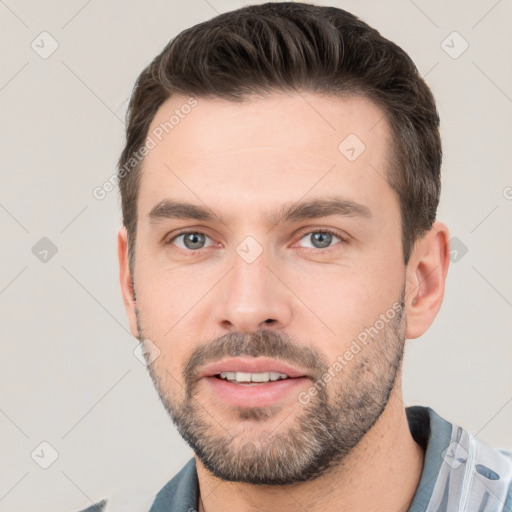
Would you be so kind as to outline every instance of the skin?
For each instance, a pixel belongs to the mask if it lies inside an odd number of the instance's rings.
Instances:
[[[215,99],[198,99],[198,106],[186,117],[145,157],[138,200],[137,236],[133,274],[128,263],[126,229],[119,230],[118,243],[121,287],[132,334],[140,339],[148,338],[160,354],[149,368],[165,404],[177,408],[187,403],[184,371],[191,354],[226,334],[252,335],[263,330],[279,333],[298,347],[308,347],[330,366],[348,349],[354,339],[399,300],[405,289],[404,323],[394,337],[417,338],[429,328],[441,306],[449,260],[447,227],[438,221],[415,245],[406,267],[403,260],[399,202],[385,178],[391,131],[381,109],[362,97],[329,97],[311,93],[291,94],[275,93],[238,103]],[[406,511],[421,477],[424,453],[410,435],[402,399],[401,374],[398,370],[389,398],[373,425],[341,460],[312,480],[276,486],[227,481],[217,477],[196,457],[201,499],[198,510],[217,512],[228,508],[234,512],[282,510],[335,511]],[[287,435],[307,409],[294,393],[286,396],[262,421],[222,404],[202,380],[198,380],[192,400],[212,435],[229,436],[238,450],[247,439],[262,439],[261,434],[271,434],[264,447],[280,434]],[[278,224],[269,223],[265,216],[282,205],[307,199],[332,197],[333,193],[368,207],[372,218],[335,216]],[[374,361],[380,345],[373,341],[326,385],[326,398],[334,405],[337,391],[358,383],[382,385],[383,376],[392,374],[386,364],[377,371],[364,373],[364,360]],[[208,207],[225,222],[169,219],[151,223],[148,214],[157,203],[169,198]],[[206,247],[195,251],[185,248],[183,237],[165,244],[183,229],[207,233]],[[355,161],[349,161],[337,147],[350,134],[355,134],[367,147]],[[161,105],[149,130],[165,122],[188,98],[176,95]],[[263,252],[251,264],[247,263],[235,249],[249,235],[255,239]],[[333,229],[348,240],[347,244],[334,237],[328,249],[312,246],[310,232]],[[398,357],[387,328],[375,339],[388,341],[388,354]]]

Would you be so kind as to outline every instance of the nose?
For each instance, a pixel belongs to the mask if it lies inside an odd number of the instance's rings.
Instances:
[[[223,330],[236,331],[244,334],[255,332],[262,329],[282,329],[289,325],[292,316],[293,294],[283,283],[267,255],[266,251],[264,251],[255,261],[249,262],[237,253],[233,256],[233,266],[226,276],[221,282],[219,292],[215,297],[214,312],[216,322]]]

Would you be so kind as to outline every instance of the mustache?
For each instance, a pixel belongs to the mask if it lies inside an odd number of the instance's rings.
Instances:
[[[197,381],[197,375],[201,367],[227,357],[249,356],[254,357],[268,357],[304,367],[311,370],[311,374],[319,376],[326,372],[329,366],[320,353],[311,347],[298,343],[291,337],[281,332],[269,330],[261,330],[254,333],[244,334],[233,332],[216,338],[197,347],[191,355],[184,369],[184,379],[186,383],[191,384]]]

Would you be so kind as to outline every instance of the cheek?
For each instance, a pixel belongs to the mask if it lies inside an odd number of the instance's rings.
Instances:
[[[144,337],[157,347],[158,357],[153,364],[153,370],[173,388],[181,383],[183,366],[189,354],[191,348],[197,343],[198,333],[194,331],[195,322],[191,322],[194,312],[198,311],[198,302],[205,292],[198,286],[205,286],[205,283],[195,283],[188,279],[178,279],[173,273],[167,274],[163,272],[153,278],[147,275],[139,274],[139,284],[137,288],[137,306],[139,311],[140,323]]]
[[[349,268],[301,280],[297,295],[304,298],[304,302],[319,319],[318,325],[326,334],[324,338],[326,342],[321,348],[333,360],[350,346],[351,342],[366,328],[373,325],[380,316],[390,310],[400,297],[403,276],[403,272],[392,271],[387,265],[370,265],[359,269]],[[314,337],[314,333],[310,332],[309,337]]]
[[[169,269],[156,267],[141,270],[136,276],[137,303],[142,317],[146,319],[153,329],[160,337],[175,327],[179,327],[183,322],[187,323],[187,315],[197,308],[201,299],[211,287],[212,277],[191,267],[178,269]]]
[[[152,370],[166,386],[166,388],[170,387],[173,389],[183,387],[182,376],[182,360],[183,356],[177,348],[168,343],[158,344],[159,353],[159,357],[155,359],[152,365]]]
[[[190,353],[190,349],[194,344],[193,340],[184,332],[176,332],[177,328],[169,330],[169,326],[164,330],[163,334],[157,334],[153,324],[142,317],[142,321],[144,326],[144,334],[152,342],[154,356],[151,365],[151,372],[157,377],[160,382],[162,389],[167,391],[172,390],[173,395],[177,393],[180,397],[184,391],[185,384],[183,380],[183,370]]]
[[[358,286],[358,283],[332,277],[326,280],[327,287],[322,291],[319,287],[314,293],[310,294],[306,302],[310,308],[320,320],[319,329],[325,326],[322,345],[317,348],[325,353],[330,364],[335,360],[338,355],[343,353],[360,331],[371,321],[374,307],[369,302],[369,298],[365,289]],[[308,336],[315,342],[315,332],[309,332]],[[315,280],[317,285],[323,280]]]

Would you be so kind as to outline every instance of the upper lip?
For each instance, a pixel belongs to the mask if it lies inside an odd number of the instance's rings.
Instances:
[[[267,372],[283,373],[292,378],[299,377],[308,377],[306,372],[287,363],[269,358],[259,357],[253,358],[230,358],[215,362],[205,366],[198,374],[198,378],[214,376],[224,372],[262,373]]]

